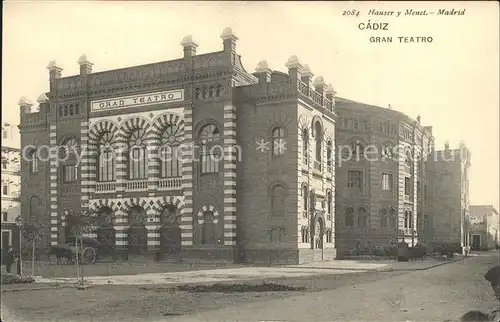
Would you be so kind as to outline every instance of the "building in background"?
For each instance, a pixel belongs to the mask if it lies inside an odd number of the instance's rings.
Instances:
[[[437,242],[455,244],[457,248],[470,245],[468,229],[469,207],[470,203],[469,190],[469,169],[471,165],[471,153],[462,141],[458,149],[450,149],[449,144],[446,142],[444,150],[436,151],[433,159],[430,176],[432,179],[432,203],[433,203],[431,220],[432,226],[432,241]]]
[[[2,162],[1,173],[1,180],[2,184],[1,191],[1,244],[2,249],[6,249],[8,245],[16,247],[18,238],[14,237],[17,235],[17,227],[14,220],[20,215],[20,174],[19,170],[20,158],[20,136],[18,127],[5,122],[2,126],[1,151]]]
[[[336,109],[338,116],[338,123],[336,127],[337,162],[336,177],[336,238],[337,251],[341,253],[352,250],[367,242],[383,244],[404,240],[411,245],[429,238],[428,219],[431,206],[429,191],[428,157],[433,151],[434,140],[431,127],[425,127],[420,124],[420,116],[415,120],[402,113],[392,109],[369,105],[340,98],[336,98]]]
[[[81,74],[62,78],[62,68],[54,62],[49,63],[50,92],[40,95],[37,110],[26,98],[20,101],[22,147],[27,148],[27,159],[22,162],[22,211],[51,224],[51,233],[44,243],[53,245],[64,241],[70,224],[64,212],[86,210],[98,214],[99,227],[94,236],[117,254],[140,255],[161,253],[166,256],[180,244],[182,258],[260,262],[293,263],[334,258],[334,198],[335,194],[334,139],[335,132],[334,91],[320,76],[312,81],[313,73],[293,55],[287,62],[288,73],[272,71],[263,60],[252,75],[246,71],[236,48],[236,37],[228,27],[222,32],[223,50],[197,55],[197,45],[189,35],[183,39],[184,58],[103,72],[92,72],[92,65],[83,54],[79,61]],[[44,154],[43,146],[59,150],[44,159],[36,157]]]
[[[499,218],[498,211],[491,205],[471,205],[469,208],[469,218],[470,230],[469,235],[470,245],[472,250],[484,250],[491,249],[498,247],[500,240],[499,233],[500,235]]]

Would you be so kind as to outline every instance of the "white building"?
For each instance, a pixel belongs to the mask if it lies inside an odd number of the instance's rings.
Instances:
[[[17,126],[5,122],[2,126],[2,137],[1,142],[2,152],[1,154],[2,158],[1,179],[2,183],[1,192],[1,222],[2,226],[1,231],[2,235],[1,240],[2,249],[8,245],[12,246],[15,241],[13,237],[16,228],[15,223],[15,219],[20,213],[20,203],[19,199],[20,193],[20,182],[19,163],[21,155],[20,152],[20,135]]]

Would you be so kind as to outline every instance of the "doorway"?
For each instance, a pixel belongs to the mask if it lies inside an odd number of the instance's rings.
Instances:
[[[472,237],[471,251],[472,250],[479,251],[481,247],[481,235],[477,234],[473,234]]]
[[[1,247],[3,251],[7,250],[9,246],[12,246],[11,233],[11,231],[5,230],[2,231],[1,243]]]

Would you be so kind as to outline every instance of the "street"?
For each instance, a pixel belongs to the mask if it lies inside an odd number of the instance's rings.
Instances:
[[[242,291],[238,290],[221,292],[207,289],[199,291],[182,289],[172,285],[93,285],[86,290],[77,290],[73,287],[63,287],[31,291],[2,292],[2,308],[12,315],[10,319],[2,313],[6,321],[67,320],[81,320],[104,321],[119,320],[142,321],[162,320],[175,321],[277,321],[442,321],[456,318],[470,310],[488,311],[496,305],[492,290],[483,277],[488,268],[498,264],[498,252],[489,252],[474,257],[425,270],[381,272],[349,272],[280,278],[247,281],[247,285],[260,285],[264,282],[304,288],[295,290]],[[226,281],[225,284],[233,285],[242,281]]]

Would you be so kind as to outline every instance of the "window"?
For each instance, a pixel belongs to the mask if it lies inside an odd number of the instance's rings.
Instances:
[[[385,191],[392,191],[393,179],[393,175],[391,174],[383,173],[382,176],[382,189]]]
[[[315,145],[316,150],[315,157],[316,155],[316,160],[321,162],[322,158],[322,138],[323,136],[321,123],[318,120],[315,124],[315,135],[316,147]]]
[[[390,224],[391,228],[396,228],[397,226],[397,222],[398,218],[396,209],[392,208],[390,211]]]
[[[411,153],[410,151],[407,151],[405,157],[405,164],[407,167],[411,167],[412,158]]]
[[[327,229],[326,234],[326,243],[332,243],[333,240],[332,231],[331,229]]]
[[[161,137],[161,144],[162,144],[160,152],[161,166],[161,171],[160,176],[163,178],[178,177],[182,176],[182,166],[181,161],[182,159],[180,146],[181,140],[181,135],[179,127],[170,123],[165,129]]]
[[[212,245],[216,244],[217,241],[216,236],[216,226],[214,222],[214,214],[210,211],[208,211],[203,214],[203,218],[204,220],[202,226],[202,244],[208,245]]]
[[[273,216],[284,216],[285,208],[285,195],[286,195],[284,187],[280,185],[276,185],[272,188],[271,195],[271,211]]]
[[[2,215],[2,221],[7,222],[8,220],[8,214],[7,212],[3,212]]]
[[[284,154],[285,150],[285,142],[284,137],[285,133],[283,129],[278,127],[278,128],[273,129],[272,134],[272,147],[273,155],[275,156],[279,156]]]
[[[304,129],[302,133],[302,148],[303,162],[304,164],[308,164],[308,151],[309,147],[308,146],[308,142],[309,138],[308,137],[308,133],[307,129]]]
[[[2,160],[2,169],[4,169],[4,170],[8,168],[8,161],[6,160]]]
[[[357,141],[353,142],[352,141],[350,148],[351,146],[352,155],[355,156],[359,156],[357,157],[363,156],[364,152],[364,147],[361,142]]]
[[[7,130],[3,130],[2,133],[2,138],[4,139],[8,139],[8,131]]]
[[[348,171],[348,187],[353,188],[361,189],[362,185],[362,172],[360,171]]]
[[[7,196],[8,196],[8,185],[3,185],[2,188],[2,195]]]
[[[388,145],[387,144],[383,146],[382,151],[382,157],[385,159],[392,159],[393,155],[392,150],[392,148]]]
[[[129,138],[129,179],[145,179],[147,176],[147,162],[145,138],[146,134],[144,129],[140,128],[133,130]]]
[[[427,214],[425,214],[423,218],[423,221],[424,229],[426,229],[430,228],[429,215]]]
[[[64,140],[60,149],[60,157],[62,161],[66,161],[74,159],[79,150],[79,146],[77,140],[73,138],[69,138],[69,139]]]
[[[303,243],[308,243],[309,241],[309,228],[307,226],[303,226],[301,229],[302,244]]]
[[[114,181],[115,177],[115,170],[114,153],[111,146],[112,138],[112,132],[104,132],[99,139],[98,144],[98,180],[102,182]]]
[[[404,228],[407,229],[409,228],[409,212],[407,211],[405,211],[404,220]]]
[[[349,207],[346,209],[345,218],[345,226],[349,227],[353,227],[354,225],[354,209],[353,207]]]
[[[330,214],[332,213],[332,195],[331,191],[328,191],[327,194],[327,213]]]
[[[380,211],[380,223],[381,227],[385,227],[384,228],[388,226],[388,217],[387,210],[384,208],[383,207]]]
[[[408,225],[410,229],[413,229],[413,216],[412,211],[409,211],[409,223]]]
[[[327,144],[327,166],[330,167],[332,166],[332,141],[328,141]]]
[[[38,159],[37,155],[36,150],[32,149],[28,154],[29,168],[30,173],[34,173],[38,171]]]
[[[303,210],[307,212],[308,208],[308,188],[305,184],[302,189],[303,205]]]
[[[366,227],[367,225],[368,218],[366,209],[364,207],[360,207],[358,210],[358,226],[361,227]]]
[[[64,165],[62,169],[63,169],[63,182],[67,183],[74,182],[78,179],[78,169],[76,165]]]
[[[270,233],[271,241],[272,242],[276,243],[277,242],[283,242],[285,237],[285,233],[284,228],[273,228]]]
[[[219,131],[215,125],[209,124],[202,127],[199,136],[202,144],[200,153],[201,171],[202,174],[213,173],[217,173],[219,172],[221,157],[221,151],[215,151],[215,147],[214,142],[218,139],[220,135]]]
[[[405,180],[405,195],[407,195],[407,196],[411,195],[412,190],[411,187],[411,179],[408,177],[406,177]]]

